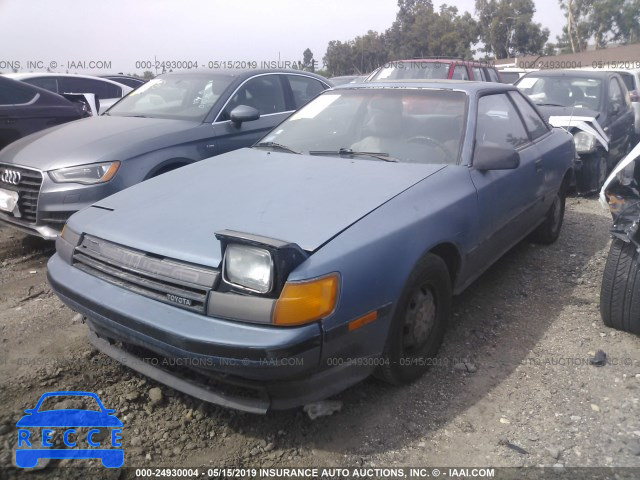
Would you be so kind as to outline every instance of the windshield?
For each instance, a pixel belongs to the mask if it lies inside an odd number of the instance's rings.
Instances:
[[[371,81],[378,81],[410,79],[412,80],[429,79],[447,79],[450,66],[450,63],[444,62],[391,62],[382,67],[372,76]]]
[[[586,108],[596,111],[600,111],[601,99],[601,80],[587,77],[554,76],[541,76],[529,75],[524,77],[518,82],[517,87],[524,93],[530,97],[532,101],[538,105],[545,106],[579,107]]]
[[[230,84],[232,77],[225,75],[186,75],[169,75],[151,80],[133,91],[110,109],[106,113],[111,116],[131,116],[190,120],[203,121],[214,104]]]
[[[363,159],[421,163],[453,164],[457,163],[463,135],[467,105],[466,93],[445,90],[386,88],[358,88],[326,92],[293,115],[254,146],[315,155],[342,156],[356,156]]]

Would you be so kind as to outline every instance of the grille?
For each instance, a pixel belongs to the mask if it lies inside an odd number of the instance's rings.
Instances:
[[[28,223],[36,223],[37,207],[39,193],[43,178],[41,172],[13,165],[5,164],[0,164],[0,178],[5,170],[19,172],[21,177],[20,182],[16,185],[6,183],[0,180],[0,188],[18,192],[18,206],[21,217],[16,217]]]
[[[132,249],[88,235],[85,235],[74,253],[73,260],[74,266],[87,273],[123,288],[168,304],[197,312],[204,313],[208,294],[215,286],[219,276],[219,270],[193,265],[175,260],[159,257]]]

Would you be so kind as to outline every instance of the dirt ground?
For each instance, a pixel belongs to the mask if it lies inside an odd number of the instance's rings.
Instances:
[[[245,466],[249,467],[320,466],[557,466],[617,466],[640,467],[640,337],[605,328],[598,313],[601,277],[609,245],[610,216],[594,199],[569,199],[563,232],[557,244],[547,247],[522,242],[455,300],[454,322],[447,334],[436,365],[418,381],[409,387],[393,387],[371,379],[334,398],[343,402],[341,411],[312,421],[301,409],[256,416],[206,405],[113,363],[90,347],[86,339],[87,327],[54,296],[46,282],[46,264],[54,245],[0,226],[0,468],[10,474],[17,437],[15,424],[26,408],[31,408],[43,392],[58,390],[85,390],[97,392],[107,408],[114,408],[122,422],[126,466]],[[55,460],[41,463],[40,475],[64,477],[62,467],[78,460]],[[600,368],[589,364],[589,357],[599,350],[606,352],[609,362]],[[163,392],[158,403],[152,405],[148,391],[157,386]]]

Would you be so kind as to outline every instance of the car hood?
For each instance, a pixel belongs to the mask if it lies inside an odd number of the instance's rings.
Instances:
[[[61,125],[32,134],[12,143],[0,152],[0,162],[21,165],[47,171],[54,169],[103,161],[122,160],[162,148],[196,139],[203,124],[194,121],[108,116],[92,117]]]
[[[542,106],[537,106],[538,109],[543,116],[547,122],[551,116],[582,117],[595,117],[597,120],[601,113],[587,108],[577,107],[576,108],[570,107]]]
[[[307,251],[313,251],[370,212],[413,185],[443,169],[445,165],[390,163],[370,160],[276,153],[253,149],[243,149],[208,159],[155,178],[111,196],[76,214],[69,220],[69,227],[75,231],[87,233],[133,248],[202,265],[217,267],[222,259],[215,232],[226,229],[255,234],[295,243]]]

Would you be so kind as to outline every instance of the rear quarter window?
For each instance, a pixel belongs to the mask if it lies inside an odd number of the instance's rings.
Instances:
[[[29,103],[35,98],[36,92],[27,87],[22,88],[20,85],[3,85],[0,89],[0,105],[17,105]]]

